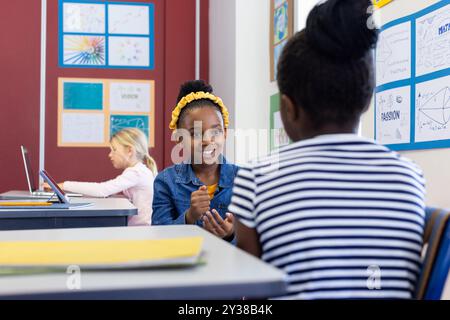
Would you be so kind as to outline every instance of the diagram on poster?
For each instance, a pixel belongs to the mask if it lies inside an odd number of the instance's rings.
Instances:
[[[75,113],[64,113],[62,116],[62,121],[61,125],[62,131],[62,143],[67,144],[74,144],[78,143],[89,144],[103,144],[105,139],[105,118],[103,114]]]
[[[149,136],[149,117],[144,115],[112,115],[110,119],[110,136],[123,129],[128,128],[137,128],[144,132],[148,138]]]
[[[450,76],[424,82],[416,85],[416,138],[416,142],[432,141],[439,140],[445,140],[450,139]]]
[[[148,35],[150,34],[149,25],[149,6],[125,5],[114,5],[110,4],[108,7],[109,17],[109,21],[108,25],[110,34],[127,34]]]
[[[105,5],[101,4],[77,3],[64,3],[63,6],[63,22],[64,20],[63,29],[64,32],[82,33],[105,33]]]
[[[111,111],[120,112],[150,112],[150,107],[151,105],[150,100],[153,95],[153,86],[149,83],[127,82],[111,82],[110,89],[110,105]]]
[[[416,46],[417,50],[416,73],[419,76],[450,68],[450,4],[423,16],[416,20]]]
[[[381,32],[376,51],[376,64],[377,86],[396,81],[411,78],[411,22],[408,22],[394,26]]]
[[[411,88],[408,86],[384,91],[376,94],[376,140],[383,144],[394,144],[409,143],[410,141],[411,123],[410,117],[411,103]]]
[[[133,37],[109,37],[109,64],[113,66],[148,66],[150,62],[149,59],[149,38]]]
[[[64,48],[63,54],[64,64],[69,65],[105,65],[105,38],[97,36],[64,36]]]

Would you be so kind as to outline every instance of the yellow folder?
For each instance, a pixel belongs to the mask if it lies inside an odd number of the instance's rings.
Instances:
[[[118,268],[164,266],[189,265],[197,263],[202,248],[203,238],[199,237],[164,239],[152,240],[113,240],[65,241],[8,242],[0,242],[0,266],[5,267],[66,267],[70,265],[76,265],[82,268]]]

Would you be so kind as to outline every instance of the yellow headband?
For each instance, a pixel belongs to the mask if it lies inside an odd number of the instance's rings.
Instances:
[[[187,105],[193,101],[197,100],[206,99],[210,100],[220,107],[224,122],[225,128],[228,128],[229,122],[229,114],[227,109],[222,100],[218,97],[217,97],[210,93],[206,93],[202,91],[201,92],[191,93],[182,98],[178,104],[174,109],[172,113],[172,120],[169,126],[170,129],[173,130],[177,129],[177,123],[182,109]]]

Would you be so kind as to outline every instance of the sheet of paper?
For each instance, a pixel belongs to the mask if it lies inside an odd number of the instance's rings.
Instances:
[[[103,144],[105,140],[104,131],[105,133],[105,117],[102,113],[98,114],[94,113],[62,113],[62,143]]]
[[[135,37],[109,37],[109,65],[114,66],[131,66],[148,67],[150,64],[150,57],[149,38]]]
[[[111,82],[110,89],[110,110],[114,112],[150,112],[152,88],[150,83],[128,82]]]
[[[90,36],[68,35],[64,35],[63,40],[63,63],[66,65],[86,65],[84,66],[93,65],[105,65],[105,36]]]
[[[376,50],[376,82],[377,86],[388,83],[409,78],[411,77],[411,22],[407,22],[395,26],[381,32]]]
[[[149,21],[149,6],[127,5],[117,5],[109,4],[108,7],[108,28],[110,34],[123,34],[150,35]]]
[[[407,87],[401,87],[381,92],[376,94],[376,140],[382,144],[394,144],[409,143],[410,141],[411,127],[410,113],[411,107],[411,91],[409,86]]]
[[[82,33],[105,33],[105,10],[106,8],[104,4],[70,3],[65,2],[63,5],[63,32]]]
[[[416,68],[416,75],[419,76],[441,70],[450,68],[450,4],[449,4],[416,20],[416,49],[417,53]]]
[[[420,83],[416,85],[416,126],[415,130],[416,142],[430,141],[445,140],[450,139],[450,76],[440,78]]]

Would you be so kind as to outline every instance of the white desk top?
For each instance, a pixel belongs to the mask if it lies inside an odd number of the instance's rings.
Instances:
[[[280,295],[285,293],[284,273],[196,226],[155,226],[153,227],[105,228],[87,229],[21,231],[10,231],[0,232],[0,241],[25,240],[39,241],[50,240],[113,239],[155,239],[198,236],[204,237],[203,251],[206,264],[188,268],[89,272],[81,272],[81,290],[68,290],[66,283],[70,275],[65,273],[43,275],[0,277],[0,299],[11,297],[17,298],[72,299],[229,299],[244,297],[262,298]]]

